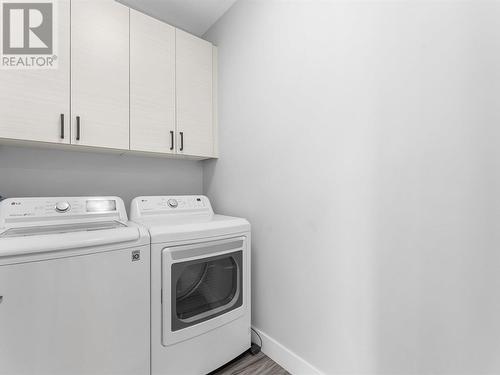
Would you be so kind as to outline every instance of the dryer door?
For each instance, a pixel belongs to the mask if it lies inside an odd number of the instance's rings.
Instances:
[[[244,258],[246,243],[245,236],[218,241],[214,241],[184,246],[177,246],[164,249],[162,254],[163,282],[163,344],[168,345],[191,338],[215,328],[237,318],[243,314],[244,308]]]

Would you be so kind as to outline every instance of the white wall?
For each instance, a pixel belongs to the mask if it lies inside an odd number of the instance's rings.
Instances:
[[[252,1],[240,0],[205,36],[219,46],[219,98],[220,160],[205,163],[203,187],[219,212],[248,217],[253,226],[253,325],[327,374],[500,374],[500,55],[500,1]]]
[[[131,156],[124,156],[91,152],[79,152],[5,146],[0,146],[0,194],[4,197],[43,196],[116,195],[124,199],[127,209],[132,198],[139,195],[200,194],[202,190],[202,167],[201,162]]]

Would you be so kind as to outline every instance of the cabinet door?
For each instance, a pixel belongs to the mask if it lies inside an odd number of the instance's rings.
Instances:
[[[80,145],[124,149],[129,149],[129,8],[112,0],[73,0],[71,10],[71,46],[72,60],[71,79],[72,143]]]
[[[134,150],[164,153],[175,153],[175,29],[171,26],[131,9],[130,20],[130,148]]]
[[[213,156],[214,146],[213,115],[212,86],[212,44],[187,33],[177,29],[176,34],[176,97],[178,141],[177,146],[178,153],[197,156]]]
[[[69,0],[60,0],[54,10],[57,14],[57,22],[54,26],[54,41],[57,45],[56,54],[58,62],[57,68],[51,69],[17,70],[19,69],[0,70],[0,138],[60,143],[69,143],[70,137],[69,131],[70,113],[69,99],[70,87],[70,13]]]

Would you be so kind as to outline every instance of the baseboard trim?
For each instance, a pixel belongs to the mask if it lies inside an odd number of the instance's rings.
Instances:
[[[323,373],[299,356],[284,346],[264,332],[256,327],[252,326],[253,329],[258,332],[262,340],[262,352],[265,354],[293,375],[323,375]]]

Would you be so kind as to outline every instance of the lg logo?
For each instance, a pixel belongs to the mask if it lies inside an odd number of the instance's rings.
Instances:
[[[133,252],[132,250],[132,255],[131,259],[134,263],[134,261],[139,261],[140,259],[140,250],[134,250]]]
[[[44,54],[51,55],[53,52],[53,4],[48,2],[46,3],[24,3],[8,2],[3,4],[3,54],[38,54],[36,55]]]

